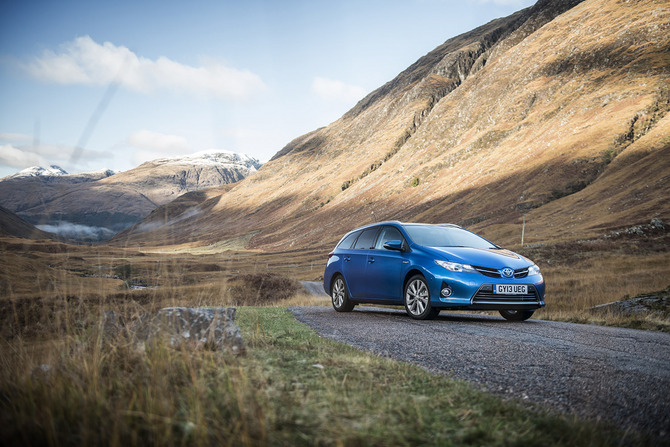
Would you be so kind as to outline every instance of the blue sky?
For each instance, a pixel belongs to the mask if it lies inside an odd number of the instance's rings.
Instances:
[[[533,4],[535,0],[484,0],[232,1],[56,1],[6,0],[0,3],[0,178],[30,166],[56,164],[71,172],[105,169],[126,170],[152,159],[217,149],[241,152],[265,161],[292,139],[336,120],[366,94],[379,87],[447,39]]]

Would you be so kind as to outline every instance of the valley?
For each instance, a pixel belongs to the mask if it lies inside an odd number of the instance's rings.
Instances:
[[[209,151],[182,157],[167,157],[146,162],[131,170],[120,172],[105,170],[76,174],[69,174],[56,166],[49,169],[33,167],[0,180],[0,205],[17,214],[34,225],[40,226],[42,230],[59,234],[65,238],[77,242],[98,242],[109,238],[143,219],[159,206],[170,202],[182,194],[234,183],[255,172],[262,164],[257,160],[244,155],[223,151]]]

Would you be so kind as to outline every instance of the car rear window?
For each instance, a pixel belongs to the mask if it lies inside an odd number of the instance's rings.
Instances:
[[[378,228],[373,228],[364,230],[356,242],[354,249],[370,249],[374,247],[374,243],[376,238],[376,236],[379,230]]]
[[[338,244],[337,248],[344,249],[351,249],[356,239],[360,234],[361,233],[359,230],[348,235]]]

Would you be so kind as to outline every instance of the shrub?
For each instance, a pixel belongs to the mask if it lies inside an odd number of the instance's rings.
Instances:
[[[133,269],[131,265],[129,264],[125,264],[120,266],[119,266],[114,269],[114,274],[120,278],[126,280],[130,278],[133,273]]]
[[[291,279],[275,273],[254,273],[250,274],[242,274],[231,280],[232,285],[229,289],[229,296],[231,300],[239,305],[263,305],[272,304],[291,297],[300,291],[302,286],[297,280]]]

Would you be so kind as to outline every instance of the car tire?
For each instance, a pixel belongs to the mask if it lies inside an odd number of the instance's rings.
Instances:
[[[404,303],[407,314],[413,319],[422,320],[434,319],[439,314],[440,310],[432,307],[430,303],[430,292],[427,281],[422,275],[413,275],[407,282],[404,289]]]
[[[500,310],[499,312],[504,319],[511,321],[524,321],[530,318],[534,314],[534,310]]]
[[[331,285],[331,300],[334,309],[339,312],[348,312],[352,311],[355,305],[349,298],[347,286],[343,276],[339,275],[336,276]]]

